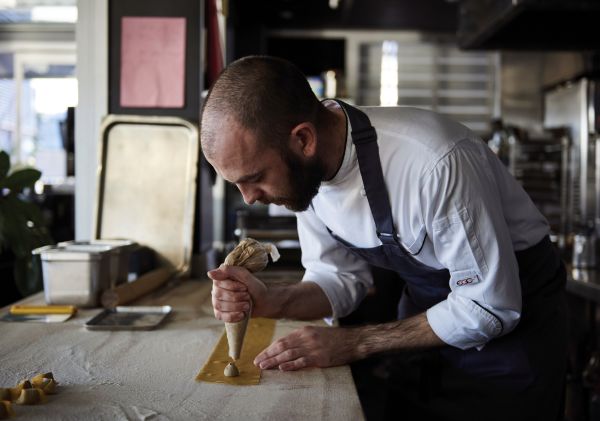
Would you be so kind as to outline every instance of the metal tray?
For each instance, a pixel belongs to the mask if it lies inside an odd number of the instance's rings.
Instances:
[[[164,321],[166,317],[170,314],[172,310],[171,306],[118,306],[114,309],[106,309],[88,321],[85,325],[88,330],[152,330]]]
[[[191,259],[197,171],[197,163],[199,155],[199,137],[197,127],[188,121],[173,117],[135,116],[120,116],[110,115],[103,120],[99,150],[99,166],[94,223],[94,235],[96,239],[127,238],[157,251],[160,265],[174,268],[183,276],[189,272]]]

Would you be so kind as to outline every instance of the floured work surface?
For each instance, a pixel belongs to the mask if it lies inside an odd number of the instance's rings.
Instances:
[[[225,384],[198,382],[194,379],[201,365],[208,358],[223,332],[223,322],[214,318],[210,297],[212,282],[206,281],[187,281],[173,288],[162,289],[131,305],[170,306],[173,312],[159,327],[150,331],[88,331],[84,325],[101,309],[80,309],[74,317],[60,324],[0,322],[0,385],[12,385],[37,373],[51,371],[60,381],[57,395],[45,405],[19,406],[17,420],[162,420],[326,420],[362,420],[363,415],[348,366],[287,372],[263,369],[260,383],[252,387],[238,387]],[[307,323],[302,322],[276,321],[274,341]],[[43,304],[43,294],[38,294],[20,304]]]
[[[271,343],[275,327],[275,321],[271,319],[259,318],[254,318],[249,321],[240,357],[235,363],[239,371],[239,376],[233,377],[228,377],[224,375],[225,366],[232,361],[228,355],[228,346],[226,333],[224,332],[215,347],[212,353],[197,376],[195,380],[213,383],[223,383],[231,385],[255,385],[259,383],[261,375],[261,370],[253,364],[254,358]]]

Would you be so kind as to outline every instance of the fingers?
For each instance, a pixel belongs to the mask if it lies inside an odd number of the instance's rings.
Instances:
[[[232,290],[224,288],[218,284],[214,282],[212,290],[212,297],[222,301],[237,302],[243,301],[245,302],[249,302],[251,298],[248,292],[244,291],[240,291]]]
[[[250,306],[249,302],[232,302],[216,300],[213,303],[214,309],[223,312],[246,312],[250,310]]]
[[[213,280],[212,297],[212,302],[216,318],[227,322],[240,321],[244,316],[240,313],[245,312],[247,316],[250,306],[257,315],[262,315],[269,314],[267,310],[269,310],[268,304],[265,300],[267,289],[265,285],[258,279],[251,274],[246,268],[223,265],[217,269],[208,272],[207,275]],[[239,313],[234,315],[228,313]]]
[[[261,368],[269,368],[265,365],[264,367],[262,364],[264,361],[268,360],[282,352],[286,348],[285,343],[286,337],[275,342],[268,347],[256,356],[253,362],[255,365]]]
[[[283,363],[279,365],[279,369],[283,371],[292,371],[301,369],[314,366],[315,365],[310,358],[306,357],[302,357],[295,360]]]
[[[237,322],[242,320],[246,317],[251,306],[251,298],[244,285],[236,281],[213,281],[213,287],[211,292],[212,296],[212,302],[214,313],[216,318],[225,322]]]
[[[241,321],[246,318],[246,313],[242,312],[221,312],[217,310],[214,310],[215,318],[224,322],[231,323],[233,323]]]
[[[306,326],[292,332],[287,336],[276,341],[258,355],[253,363],[262,369],[277,368],[281,370],[296,370],[308,367],[326,367],[343,364],[351,359],[345,353],[339,358],[334,357],[340,349],[340,345],[344,340],[346,331],[338,329],[310,326]]]
[[[233,280],[213,280],[213,286],[215,286],[219,288],[231,291],[247,291],[247,287],[243,283]]]
[[[315,360],[311,354],[314,351],[304,346],[297,331],[289,335],[276,341],[258,355],[253,363],[262,369],[278,368],[281,370],[296,370],[315,365]]]
[[[305,354],[306,350],[301,348],[295,348],[291,349],[288,349],[272,357],[264,359],[258,366],[262,369],[278,368],[281,370],[295,370],[307,367],[313,365],[311,362],[311,357]]]
[[[239,321],[245,318],[251,308],[250,297],[247,293],[234,293],[224,290],[213,288],[213,292],[212,301],[215,317],[226,322],[234,322]]]
[[[242,267],[236,266],[230,266],[222,265],[218,268],[207,272],[208,277],[214,280],[233,280],[241,282],[243,284],[249,283],[249,279],[250,272],[246,269]]]
[[[211,270],[207,272],[207,276],[211,279],[216,280],[223,279],[227,279],[228,277],[227,273],[225,269],[226,268],[225,266],[221,266],[221,267]]]

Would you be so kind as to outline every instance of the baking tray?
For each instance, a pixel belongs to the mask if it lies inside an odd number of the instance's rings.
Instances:
[[[94,223],[94,235],[96,239],[127,238],[157,251],[159,266],[174,268],[180,276],[189,273],[192,248],[196,185],[197,165],[199,154],[199,136],[197,127],[186,120],[174,117],[134,116],[122,116],[110,115],[104,119],[101,129],[99,165]]]
[[[85,323],[87,330],[151,330],[161,324],[172,311],[171,306],[118,306],[113,309],[106,309]]]

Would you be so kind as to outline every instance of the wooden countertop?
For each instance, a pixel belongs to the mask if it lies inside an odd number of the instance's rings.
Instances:
[[[349,367],[345,366],[325,369],[308,369],[295,372],[265,371],[258,386],[233,386],[195,382],[195,378],[223,331],[223,323],[214,319],[210,299],[210,282],[206,281],[188,281],[152,294],[135,305],[172,305],[173,313],[160,327],[151,331],[90,331],[85,328],[85,323],[101,309],[81,309],[75,317],[63,323],[0,322],[0,387],[13,387],[20,380],[41,372],[52,371],[59,384],[58,394],[49,396],[47,404],[33,406],[15,405],[16,419],[54,420],[58,419],[165,420],[221,420],[297,420],[360,420],[364,418]],[[274,338],[280,337],[307,323],[278,320]],[[43,303],[43,296],[38,294],[23,300],[21,304]]]

